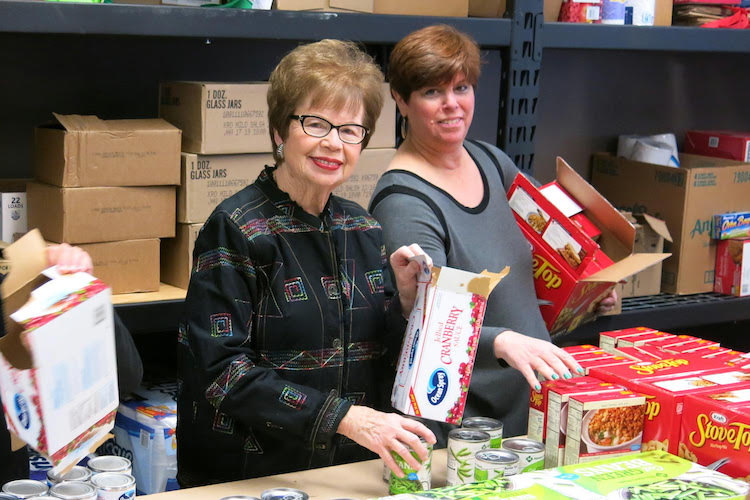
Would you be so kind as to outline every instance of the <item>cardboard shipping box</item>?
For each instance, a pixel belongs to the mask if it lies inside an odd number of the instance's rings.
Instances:
[[[468,6],[469,0],[448,0],[437,2],[426,0],[414,0],[407,2],[396,0],[274,0],[275,9],[284,10],[311,10],[334,11],[340,10],[384,14],[438,16],[465,17],[468,15]]]
[[[159,257],[160,242],[158,238],[117,241],[79,245],[82,249],[89,253],[93,262],[93,274],[110,287],[113,294],[140,292],[158,291],[160,282]]]
[[[634,212],[650,214],[665,221],[674,241],[666,247],[673,255],[663,263],[662,282],[662,291],[671,293],[684,294],[708,292],[713,290],[716,242],[711,239],[713,214],[747,209],[750,164],[723,159],[685,154],[680,155],[680,168],[668,167],[629,160],[604,153],[593,155],[592,184],[609,200],[620,208]]]
[[[671,243],[672,239],[665,222],[647,214],[638,214],[634,215],[627,212],[626,216],[636,229],[636,235],[634,245],[634,252],[641,253],[663,253],[665,240]],[[661,289],[662,262],[660,262],[630,277],[617,288],[618,298],[629,297],[636,297],[659,294]]]
[[[577,225],[572,222],[520,174],[508,191],[509,203],[519,226],[532,247],[534,280],[535,288],[544,320],[550,333],[560,333],[572,330],[593,316],[594,306],[621,280],[666,258],[668,254],[633,253],[635,229],[613,206],[562,159],[558,157],[556,184],[570,195],[583,209],[582,213],[602,232],[596,243]]]
[[[196,239],[203,224],[177,224],[175,238],[161,239],[160,269],[161,281],[179,288],[187,289],[189,283],[192,266],[192,257]]]
[[[203,155],[191,153],[182,153],[181,184],[177,192],[177,222],[184,223],[204,223],[217,205],[222,201],[255,181],[265,165],[273,165],[272,154],[266,153],[223,155]]]
[[[268,109],[266,98],[268,83],[183,82],[160,83],[159,112],[161,117],[182,130],[182,151],[203,154],[249,153],[263,152],[270,153],[271,144],[268,126]]]
[[[110,291],[102,282],[83,272],[52,279],[43,273],[47,266],[45,244],[38,231],[34,230],[6,249],[6,255],[12,262],[12,269],[2,283],[3,313],[5,336],[0,339],[0,388],[7,426],[11,432],[15,449],[26,443],[49,459],[57,473],[72,466],[106,440],[113,426],[118,403],[118,394],[113,315]],[[32,302],[38,306],[32,313],[25,306],[34,293]],[[53,293],[45,293],[49,285],[53,286]]]
[[[173,237],[175,229],[175,186],[117,187],[98,187],[64,188],[31,181],[27,187],[29,227],[38,228],[47,240],[75,244],[148,238]]]
[[[179,161],[181,134],[179,129],[160,119],[103,120],[95,116],[63,115],[54,113],[56,123],[37,127],[34,134],[35,178],[40,181],[63,187],[110,186],[179,185]]]
[[[396,151],[395,149],[372,149],[368,148],[361,152],[360,158],[354,170],[349,179],[334,190],[333,194],[355,202],[367,210],[374,189],[380,177],[386,170]]]
[[[468,16],[473,17],[494,17],[501,18],[505,15],[507,0],[469,0]]]

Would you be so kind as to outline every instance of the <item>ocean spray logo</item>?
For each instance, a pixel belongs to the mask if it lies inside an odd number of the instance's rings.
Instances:
[[[421,330],[417,329],[414,334],[414,338],[409,355],[408,366],[410,370],[412,366],[415,358],[416,352],[417,347],[419,339],[420,331]]]
[[[448,373],[442,368],[437,368],[432,374],[427,389],[428,399],[431,404],[435,406],[439,405],[446,396],[448,387]]]
[[[30,420],[31,420],[27,401],[21,394],[16,394],[14,397],[14,401],[16,413],[20,424],[26,429],[29,429],[31,423]]]

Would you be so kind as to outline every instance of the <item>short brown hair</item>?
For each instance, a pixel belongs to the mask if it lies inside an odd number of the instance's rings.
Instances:
[[[479,47],[475,40],[468,35],[448,25],[432,25],[411,33],[398,42],[391,53],[388,72],[391,89],[398,93],[407,103],[412,92],[426,86],[442,84],[448,82],[459,72],[464,74],[469,84],[476,87],[479,78],[481,61]]]
[[[270,87],[267,94],[269,126],[275,162],[281,161],[277,156],[274,129],[284,140],[288,137],[289,115],[295,114],[295,108],[308,97],[312,97],[312,104],[316,106],[350,107],[357,108],[361,105],[364,109],[363,125],[371,131],[362,143],[363,150],[368,143],[383,105],[383,96],[381,86],[384,81],[383,73],[371,57],[352,42],[329,39],[325,39],[314,43],[298,46],[283,58],[273,71],[269,79]]]

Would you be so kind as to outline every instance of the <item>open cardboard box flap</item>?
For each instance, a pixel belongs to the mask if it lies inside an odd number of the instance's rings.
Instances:
[[[163,119],[134,119],[112,120],[103,120],[94,115],[65,115],[53,113],[56,120],[69,132],[105,132],[127,136],[132,132],[144,130],[152,131],[165,130],[172,131],[176,128]]]
[[[584,281],[595,282],[618,282],[669,257],[671,253],[638,253],[629,256],[586,278]]]
[[[640,215],[651,228],[653,230],[660,236],[671,243],[673,240],[670,233],[668,229],[665,221],[644,213]]]

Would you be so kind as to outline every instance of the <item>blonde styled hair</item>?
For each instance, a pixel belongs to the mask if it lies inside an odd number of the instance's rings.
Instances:
[[[310,98],[313,106],[329,106],[341,109],[359,110],[361,105],[364,110],[363,124],[370,132],[362,143],[363,149],[367,146],[382,108],[383,100],[381,86],[384,81],[383,73],[371,57],[352,42],[329,39],[325,39],[314,43],[298,46],[283,58],[273,71],[269,79],[270,87],[267,94],[269,126],[274,158],[277,163],[281,160],[277,154],[274,130],[285,140],[288,136],[290,118],[299,104]]]
[[[388,69],[390,88],[408,102],[412,92],[425,87],[447,83],[458,73],[463,73],[468,83],[476,87],[480,75],[481,67],[480,50],[475,40],[468,35],[448,25],[432,25],[411,33],[399,41],[395,46],[391,54]]]

